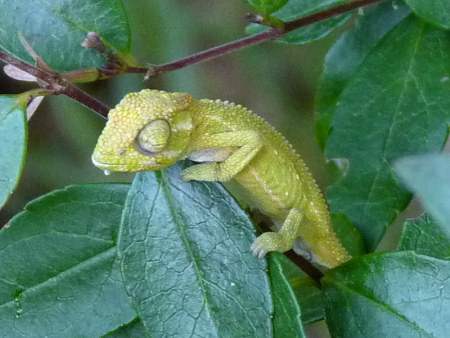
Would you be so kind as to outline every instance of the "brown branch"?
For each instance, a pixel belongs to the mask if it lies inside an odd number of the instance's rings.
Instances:
[[[302,27],[342,14],[349,12],[358,8],[384,1],[385,0],[359,0],[325,10],[321,12],[286,23],[278,27],[273,27],[264,32],[225,44],[211,48],[176,61],[160,65],[151,66],[148,68],[130,67],[128,71],[135,73],[146,73],[149,78],[167,72],[186,67],[190,65],[209,60],[229,53],[244,47],[258,44],[264,42],[281,38],[287,33]]]
[[[292,250],[288,250],[290,251],[284,252],[284,255],[296,265],[304,272],[316,283],[319,288],[321,287],[320,279],[325,275],[307,260],[303,257],[297,254]]]
[[[55,94],[63,94],[77,101],[106,118],[110,108],[90,95],[74,86],[71,82],[63,78],[57,73],[42,69],[28,64],[4,52],[0,51],[0,60],[8,64],[10,64],[36,77],[41,82],[43,87]]]

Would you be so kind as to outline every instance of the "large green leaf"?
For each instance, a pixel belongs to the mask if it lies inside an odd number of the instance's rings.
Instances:
[[[278,259],[282,267],[283,273],[288,280],[301,309],[301,319],[303,324],[309,323],[323,319],[324,316],[321,292],[317,284],[296,265],[285,256],[283,255],[278,255]]]
[[[0,325],[2,337],[60,337],[77,336],[94,337],[104,334],[132,320],[136,315],[130,305],[121,280],[119,266],[116,259],[116,238],[123,205],[129,185],[113,184],[75,186],[48,194],[27,205],[26,210],[11,220],[9,225],[0,231]]]
[[[146,331],[143,325],[140,320],[137,318],[131,322],[127,324],[122,326],[116,330],[113,331],[104,336],[106,338],[140,338],[145,337],[147,336]]]
[[[270,254],[269,259],[269,271],[273,297],[274,306],[273,325],[274,337],[306,337],[302,325],[300,308],[298,304],[292,289],[287,279],[284,274],[282,260],[285,257],[280,253],[275,252]]]
[[[441,149],[447,137],[447,127],[450,116],[450,81],[446,81],[450,62],[450,42],[448,33],[428,25],[411,15],[392,30],[372,51],[365,59],[342,93],[337,104],[331,132],[326,149],[326,158],[331,159],[346,159],[349,163],[348,169],[340,180],[328,190],[327,195],[331,205],[331,211],[336,214],[346,214],[361,232],[368,250],[374,250],[386,227],[407,204],[410,199],[410,194],[400,186],[391,169],[391,162],[399,157],[418,152],[437,151]]]
[[[408,188],[413,192],[418,194],[429,213],[438,221],[450,240],[450,155],[446,154],[445,155],[433,154],[431,155],[425,155],[413,156],[400,159],[395,165],[395,169],[399,176],[405,183]]]
[[[321,39],[346,22],[351,16],[351,14],[344,14],[320,21],[288,33],[283,38],[276,40],[279,42],[300,45]],[[277,11],[271,14],[272,17],[283,22],[289,22],[324,10],[344,3],[351,2],[350,0],[289,0],[287,4]],[[265,26],[254,24],[250,24],[246,30],[248,34],[255,34],[263,31],[268,28]]]
[[[450,0],[430,0],[426,1],[422,0],[406,0],[407,3],[416,14],[428,22],[446,29],[450,29]]]
[[[439,227],[437,223],[432,220],[429,217],[425,216],[422,218],[405,222],[402,234],[398,247],[398,251],[413,250],[417,253],[438,258],[450,260],[450,241]]]
[[[272,306],[268,281],[265,271],[265,261],[252,256],[250,246],[254,238],[254,227],[239,206],[219,184],[202,182],[184,183],[179,179],[181,165],[175,165],[161,172],[137,173],[129,193],[124,211],[119,242],[119,255],[127,292],[132,296],[134,306],[149,334],[157,336],[200,335],[227,337],[244,337],[269,336],[271,331],[270,318]]]
[[[81,46],[82,41],[86,38],[88,32],[96,32],[101,36],[104,43],[118,52],[124,58],[128,58],[130,50],[130,35],[128,23],[121,0],[80,0],[76,1],[64,0],[51,0],[47,1],[29,0],[14,1],[0,0],[0,13],[2,13],[2,22],[0,32],[0,48],[29,63],[33,63],[32,59],[20,42],[19,33],[21,33],[37,53],[52,67],[57,71],[68,71],[82,68],[95,67],[101,67],[106,59],[96,51]]]
[[[316,99],[316,107],[317,113],[315,130],[317,141],[324,150],[328,136],[331,131],[331,123],[339,96],[360,65],[369,53],[390,30],[394,27],[410,12],[406,6],[396,1],[387,1],[377,5],[372,9],[368,10],[363,16],[358,16],[355,27],[345,32],[330,50],[327,55],[325,60],[324,69]]]
[[[324,295],[327,323],[334,337],[360,337],[382,338],[389,337],[447,337],[450,330],[449,312],[450,304],[450,261],[424,256],[411,252],[400,252],[396,253],[373,254],[359,257],[333,270],[327,271],[322,281]]]
[[[1,95],[0,98],[0,185],[0,209],[8,199],[18,182],[23,166],[25,158],[27,146],[27,132],[26,109],[27,100],[23,101],[23,96]]]

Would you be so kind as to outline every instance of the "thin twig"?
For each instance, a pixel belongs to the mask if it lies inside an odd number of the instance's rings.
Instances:
[[[324,276],[322,272],[319,270],[307,260],[301,256],[297,254],[292,250],[287,251],[283,254],[296,265],[312,279],[320,289],[321,284],[320,279]]]
[[[341,14],[346,13],[358,8],[380,2],[385,0],[359,0],[325,10],[321,12],[286,23],[278,27],[273,27],[264,32],[225,44],[208,49],[176,61],[160,65],[150,66],[149,69],[136,67],[130,68],[129,71],[134,73],[138,72],[141,73],[145,72],[149,78],[167,72],[186,67],[190,65],[209,60],[229,53],[244,47],[258,44],[264,42],[281,38],[287,33],[297,29]]]
[[[47,71],[28,64],[4,52],[0,51],[0,60],[8,64],[13,65],[22,70],[34,76],[41,81],[45,83],[44,88],[49,90],[55,94],[63,94],[77,101],[106,118],[110,108],[104,104],[80,89],[74,86],[71,82],[64,79],[56,73]]]

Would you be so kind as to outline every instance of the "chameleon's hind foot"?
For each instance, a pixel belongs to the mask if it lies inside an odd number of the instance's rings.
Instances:
[[[285,252],[291,248],[291,243],[287,243],[283,237],[280,233],[272,232],[268,232],[259,236],[254,242],[251,246],[251,250],[254,256],[259,258],[263,258],[268,252],[272,251]]]
[[[273,251],[284,252],[290,250],[294,242],[299,236],[298,229],[299,231],[299,226],[303,218],[303,211],[293,208],[288,214],[281,228],[278,232],[266,232],[259,236],[251,246],[252,254],[260,258],[264,257],[267,252]]]
[[[251,245],[251,250],[253,255],[258,258],[262,258],[266,255],[267,251],[262,247],[257,246],[256,241]]]

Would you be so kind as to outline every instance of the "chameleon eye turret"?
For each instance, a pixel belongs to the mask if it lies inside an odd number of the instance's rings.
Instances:
[[[159,152],[163,150],[167,147],[171,133],[169,124],[166,120],[158,119],[151,122],[144,127],[139,133],[136,139],[136,143],[137,147],[142,153],[150,155]]]

